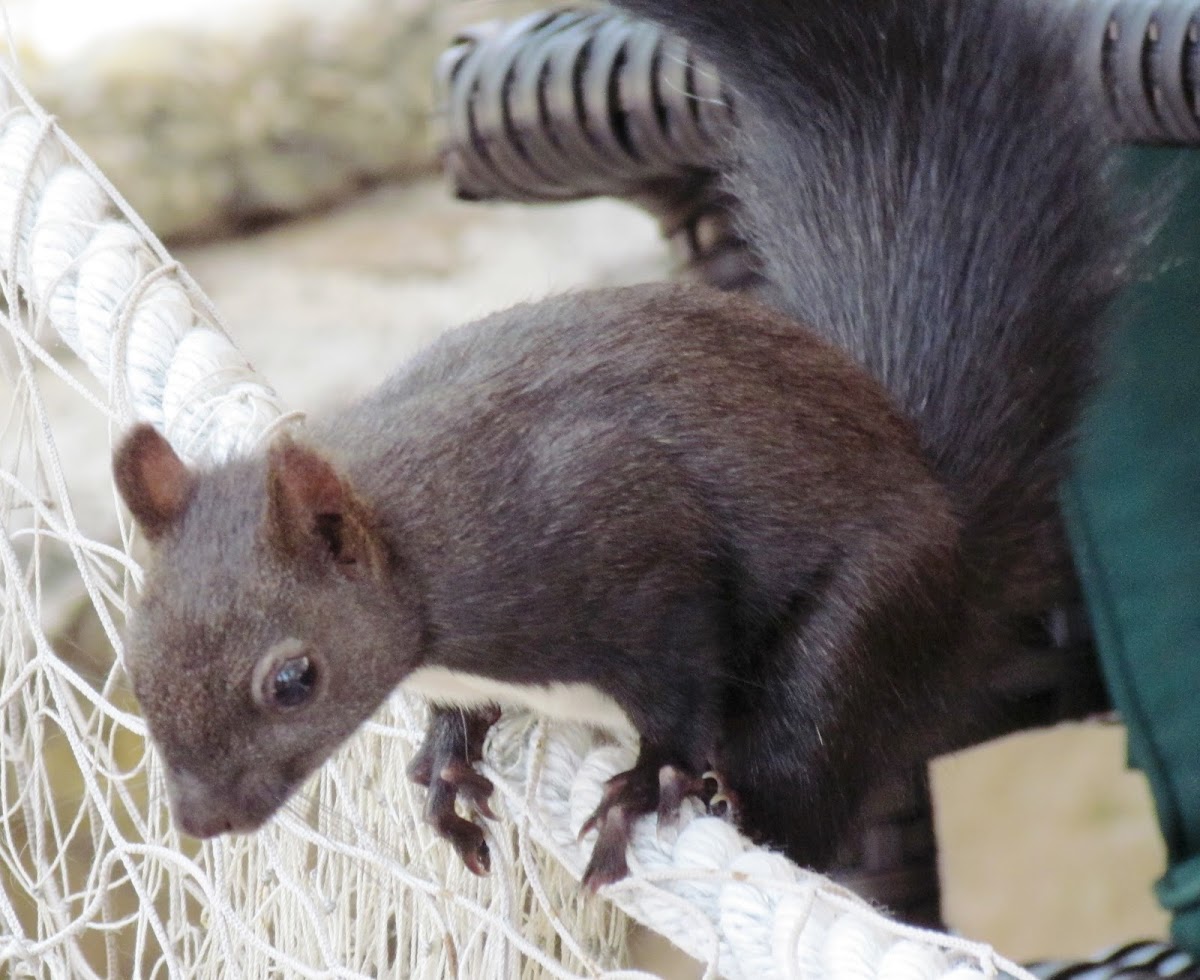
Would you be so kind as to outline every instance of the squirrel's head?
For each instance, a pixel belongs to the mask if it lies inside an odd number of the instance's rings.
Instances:
[[[199,472],[188,467],[154,428],[140,424],[123,439],[114,456],[115,485],[152,549],[143,592],[131,612],[126,663],[152,738],[166,762],[172,810],[179,828],[196,837],[256,829],[382,702],[418,656],[421,630],[419,601],[369,510],[326,457],[286,436],[277,439],[266,453]]]

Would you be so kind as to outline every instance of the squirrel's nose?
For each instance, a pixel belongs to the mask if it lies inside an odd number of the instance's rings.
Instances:
[[[184,833],[195,838],[204,839],[235,831],[248,824],[245,819],[239,820],[229,801],[223,799],[220,792],[203,779],[185,771],[173,770],[168,777],[168,796],[176,826]]]
[[[176,824],[182,832],[194,838],[205,839],[213,837],[232,831],[233,825],[231,820],[218,814],[205,814],[189,812],[176,812],[175,817]]]

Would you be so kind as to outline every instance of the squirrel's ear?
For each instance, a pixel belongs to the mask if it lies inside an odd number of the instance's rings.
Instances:
[[[114,453],[113,468],[115,484],[123,500],[146,537],[151,540],[157,540],[183,516],[194,491],[196,478],[162,435],[149,424],[139,423],[123,438]]]
[[[347,482],[339,475],[331,463],[313,449],[301,445],[286,436],[277,440],[269,450],[268,475],[268,535],[275,546],[292,557],[311,557],[337,565],[344,573],[353,574],[362,566],[375,570],[381,549],[367,525],[364,508],[359,504]]]

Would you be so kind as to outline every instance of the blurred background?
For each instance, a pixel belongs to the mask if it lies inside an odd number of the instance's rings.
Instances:
[[[440,331],[505,305],[560,289],[661,278],[673,265],[654,221],[628,204],[603,200],[560,206],[456,202],[438,172],[432,78],[435,61],[458,28],[476,21],[507,17],[533,4],[435,0],[5,0],[13,47],[24,81],[175,253],[211,297],[235,340],[291,407],[312,410],[369,387]],[[936,763],[933,781],[947,914],[950,926],[1019,960],[1089,954],[1125,939],[1164,935],[1167,920],[1152,901],[1151,884],[1162,871],[1163,855],[1143,778],[1124,769],[1124,735],[1118,724],[1096,723],[1013,737]],[[111,501],[106,446],[82,420],[67,475],[82,513],[104,523]],[[58,581],[60,619],[47,632],[70,635],[84,660],[89,633],[78,621],[84,602],[65,567]],[[63,393],[59,411],[79,411],[78,402]]]

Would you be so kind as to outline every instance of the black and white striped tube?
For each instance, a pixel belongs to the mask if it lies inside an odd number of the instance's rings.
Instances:
[[[438,63],[438,80],[445,119],[444,162],[458,194],[466,199],[555,200],[610,194],[628,196],[659,180],[677,178],[680,173],[716,166],[723,137],[732,123],[730,101],[714,72],[697,60],[686,44],[654,26],[613,13],[561,10],[530,15],[509,23],[485,23],[462,33]]]
[[[438,74],[445,119],[444,159],[458,195],[468,199],[559,200],[605,194],[629,196],[686,172],[719,167],[723,136],[734,121],[729,92],[684,43],[654,26],[613,12],[560,9],[526,16],[513,22],[483,24],[461,34],[440,61]],[[1134,142],[1200,146],[1200,0],[1074,0],[1093,9],[1078,40],[1092,65],[1093,96],[1106,102],[1122,137]]]

